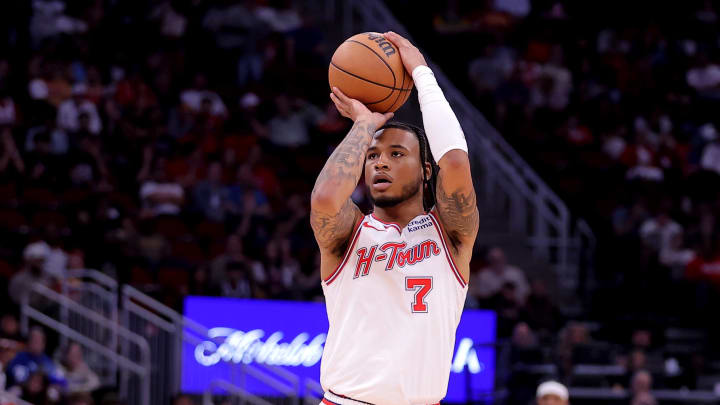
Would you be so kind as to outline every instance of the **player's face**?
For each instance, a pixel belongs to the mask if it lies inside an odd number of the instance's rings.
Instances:
[[[552,395],[546,395],[541,398],[538,399],[538,405],[567,405],[568,403],[567,401],[555,395],[550,394]]]
[[[365,166],[365,181],[376,206],[383,207],[390,207],[414,197],[422,198],[422,168],[419,152],[419,143],[416,136],[411,132],[401,129],[389,128],[374,137],[367,152]]]

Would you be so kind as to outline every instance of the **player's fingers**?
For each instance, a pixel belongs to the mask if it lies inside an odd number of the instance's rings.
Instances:
[[[387,121],[393,118],[394,114],[393,112],[387,112],[389,113],[384,113],[383,116],[384,116],[386,121]]]
[[[339,100],[340,100],[344,103],[350,104],[348,103],[350,103],[352,99],[346,95],[338,88],[337,87],[333,87],[333,92]]]
[[[341,112],[341,114],[344,114],[344,110],[346,109],[343,103],[338,98],[335,94],[331,93],[330,96],[331,99],[335,105],[339,112]]]
[[[407,39],[400,35],[392,31],[388,31],[388,32],[384,34],[385,38],[386,38],[392,41],[395,45],[399,47],[402,46],[412,46],[412,45]]]

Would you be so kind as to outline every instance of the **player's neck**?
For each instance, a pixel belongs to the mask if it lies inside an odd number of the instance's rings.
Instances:
[[[421,199],[411,199],[390,207],[382,207],[374,206],[374,215],[382,221],[395,223],[399,225],[402,229],[414,218],[419,215],[425,213]]]

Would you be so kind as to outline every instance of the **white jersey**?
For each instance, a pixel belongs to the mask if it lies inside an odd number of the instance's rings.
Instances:
[[[334,402],[342,402],[342,397],[379,405],[436,404],[446,395],[457,327],[463,308],[468,286],[453,262],[436,214],[419,214],[402,230],[397,224],[382,222],[373,215],[366,215],[354,232],[350,245],[338,267],[322,284],[326,299],[329,328],[321,363],[321,382],[324,390],[333,394]]]

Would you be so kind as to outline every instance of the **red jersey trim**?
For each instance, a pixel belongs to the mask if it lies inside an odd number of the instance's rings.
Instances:
[[[353,238],[351,242],[346,251],[342,261],[338,265],[331,275],[323,281],[327,284],[325,285],[330,285],[337,277],[341,272],[343,268],[347,262],[351,253],[354,249],[354,247],[359,237],[360,231],[365,218],[363,218],[356,226]]]
[[[371,213],[372,218],[384,224],[389,226],[393,226],[399,233],[402,233],[399,224],[392,222],[386,222],[380,219],[373,213]]]
[[[431,211],[429,214],[432,220],[436,227],[436,229],[439,234],[441,242],[446,253],[446,256],[456,278],[460,284],[463,288],[467,286],[467,283],[455,264],[450,251],[444,237],[443,229],[441,224],[435,213]]]

